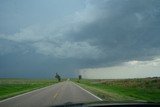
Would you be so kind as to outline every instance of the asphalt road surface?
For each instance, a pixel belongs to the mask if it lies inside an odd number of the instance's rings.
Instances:
[[[0,101],[0,107],[48,107],[56,105],[60,105],[65,104],[70,102],[75,103],[80,103],[89,102],[100,101],[101,99],[89,92],[72,82],[70,81],[66,81],[62,82],[40,89],[24,94],[4,100]]]

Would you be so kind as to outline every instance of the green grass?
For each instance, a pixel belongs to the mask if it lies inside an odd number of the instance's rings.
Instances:
[[[46,79],[41,80],[35,79],[0,79],[0,100],[2,100],[16,95],[24,93],[30,91],[40,88],[57,83],[57,81],[55,80],[46,80],[48,79],[44,80]]]
[[[139,100],[153,102],[160,102],[160,78],[147,78],[145,79],[137,79],[113,80],[81,80],[79,84],[76,80],[73,80],[83,87],[91,91],[100,97],[106,100],[113,101],[132,101]]]

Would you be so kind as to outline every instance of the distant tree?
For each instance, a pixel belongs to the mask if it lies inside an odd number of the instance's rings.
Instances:
[[[59,83],[61,80],[60,74],[59,76],[57,72],[55,76],[55,77],[58,81]]]
[[[79,74],[79,80],[83,79],[82,78],[81,74],[80,76]]]

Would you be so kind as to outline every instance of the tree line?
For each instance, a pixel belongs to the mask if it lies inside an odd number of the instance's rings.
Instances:
[[[58,81],[59,83],[61,81],[61,77],[57,72],[55,76],[55,77]],[[78,78],[79,82],[82,78],[82,75],[79,75]]]

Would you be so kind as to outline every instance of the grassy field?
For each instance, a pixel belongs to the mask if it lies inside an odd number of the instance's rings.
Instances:
[[[133,101],[138,100],[143,101],[156,102],[160,102],[160,78],[147,78],[143,79],[134,79],[116,80],[82,80],[79,82],[76,80],[72,80],[78,83],[80,85],[88,90],[89,90],[98,96],[104,99],[104,100],[111,101]]]
[[[55,80],[49,80],[45,79],[47,80],[42,79],[44,80],[32,79],[0,79],[0,100],[2,100],[6,98],[10,97],[23,93],[33,90],[40,88],[57,83],[57,81]]]

